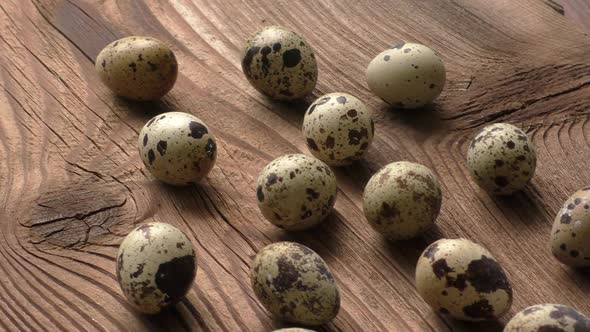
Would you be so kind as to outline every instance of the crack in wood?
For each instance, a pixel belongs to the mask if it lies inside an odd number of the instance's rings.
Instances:
[[[565,15],[565,11],[564,7],[561,4],[554,0],[543,0],[545,4],[558,13],[562,15]]]
[[[116,208],[121,207],[126,203],[127,199],[126,198],[119,204],[117,204],[100,208],[96,210],[91,211],[87,213],[79,213],[74,215],[55,218],[36,222],[31,223],[31,225],[24,226],[28,228],[36,227],[53,223],[59,221],[70,219],[74,219],[83,221],[86,218],[102,212],[105,212]],[[37,203],[38,206],[46,207],[38,203]]]

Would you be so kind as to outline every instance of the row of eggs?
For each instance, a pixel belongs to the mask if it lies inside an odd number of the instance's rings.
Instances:
[[[330,213],[335,201],[337,188],[336,179],[329,166],[342,166],[361,159],[373,140],[374,124],[369,110],[359,98],[343,93],[332,93],[321,97],[311,104],[304,116],[303,131],[306,143],[313,157],[302,155],[289,155],[277,158],[263,169],[258,181],[256,194],[261,212],[271,223],[287,230],[303,230],[316,225]],[[438,311],[459,319],[474,320],[497,318],[508,310],[512,301],[512,290],[501,267],[485,249],[471,241],[442,239],[429,246],[419,260],[416,271],[416,286],[421,296]],[[324,261],[311,249],[296,243],[282,242],[269,245],[258,253],[251,270],[252,286],[258,298],[273,315],[287,321],[309,325],[323,324],[336,317],[340,304],[338,288]],[[117,276],[125,295],[141,312],[154,313],[182,298],[190,288],[196,272],[195,251],[185,234],[169,224],[149,223],[138,227],[127,236],[121,245],[117,260]],[[391,240],[411,238],[430,228],[438,216],[442,200],[440,185],[434,173],[425,166],[409,162],[396,162],[386,166],[371,178],[364,191],[364,212],[371,226]],[[155,178],[172,185],[184,185],[197,182],[208,174],[216,161],[216,142],[205,123],[188,113],[172,112],[156,116],[146,124],[139,135],[138,146],[142,161]],[[274,26],[263,29],[248,40],[241,67],[252,85],[267,96],[279,100],[293,100],[309,95],[317,82],[317,66],[313,51],[303,38],[289,30]],[[176,82],[178,67],[174,53],[160,41],[143,37],[128,37],[109,44],[97,57],[96,67],[103,82],[118,95],[137,100],[155,100],[166,94]],[[444,66],[437,53],[420,44],[401,43],[381,53],[368,65],[367,76],[369,88],[387,103],[402,108],[416,108],[432,102],[443,90],[445,79]],[[495,124],[481,129],[468,149],[467,165],[477,183],[483,188],[495,194],[509,194],[524,188],[533,176],[536,164],[534,149],[525,133],[510,124]],[[572,265],[585,265],[583,219],[588,208],[586,191],[582,191],[570,199],[556,220],[552,234],[553,252],[562,262]],[[515,317],[532,324],[543,323],[553,318],[557,305],[541,305],[532,318],[521,313]],[[561,318],[583,317],[582,324],[589,326],[586,318],[576,312]]]
[[[243,71],[248,80],[256,89],[272,99],[283,101],[290,101],[300,99],[311,93],[317,83],[318,69],[314,53],[310,45],[300,36],[294,32],[279,26],[271,26],[263,29],[248,39],[241,62]],[[118,96],[140,101],[158,100],[171,90],[178,76],[178,63],[172,50],[162,42],[154,38],[134,36],[118,40],[106,46],[97,56],[95,67],[102,81]],[[444,64],[437,53],[426,46],[419,44],[402,42],[379,54],[372,60],[367,69],[367,81],[370,89],[387,103],[400,108],[417,108],[432,102],[443,90],[446,77]]]

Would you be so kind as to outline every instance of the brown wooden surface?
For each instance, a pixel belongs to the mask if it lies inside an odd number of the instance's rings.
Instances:
[[[585,30],[590,31],[590,1],[584,0],[558,0],[563,7],[565,15],[583,27]]]
[[[120,330],[163,329],[227,331],[268,331],[282,324],[271,319],[255,298],[249,285],[248,270],[255,252],[273,241],[292,240],[308,245],[326,259],[341,288],[342,308],[336,320],[321,329],[329,331],[470,331],[499,331],[510,316],[529,305],[545,302],[564,303],[590,314],[590,274],[564,267],[551,257],[547,243],[552,220],[564,200],[577,189],[590,184],[590,123],[590,35],[543,1],[535,0],[321,0],[313,1],[237,0],[109,1],[97,0],[1,0],[0,5],[0,241],[0,330]],[[254,186],[259,170],[272,159],[286,153],[307,152],[300,131],[303,109],[315,97],[337,90],[360,96],[374,111],[377,136],[364,162],[336,170],[340,187],[335,214],[314,231],[288,235],[264,221],[255,204]],[[439,317],[420,298],[414,288],[414,265],[422,249],[439,237],[467,237],[487,247],[504,266],[512,282],[515,296],[512,311],[498,323],[466,324]],[[156,318],[139,315],[127,305],[116,283],[114,262],[119,242],[134,225],[151,220],[170,222],[189,233],[198,251],[199,267],[196,282],[185,301]],[[372,231],[362,216],[361,190],[371,174],[387,163],[399,160],[418,161],[432,168],[440,178],[445,196],[437,229],[416,240],[390,244]],[[195,188],[174,188],[152,181],[137,155],[135,144],[138,131],[153,114],[166,111],[191,112],[206,121],[218,137],[219,159],[208,179]],[[271,102],[255,91],[242,76],[239,61],[245,37],[268,23],[288,26],[304,35],[317,51],[320,73],[317,90],[305,102],[289,105]],[[179,60],[181,74],[174,90],[159,103],[139,104],[117,99],[98,81],[92,62],[101,48],[115,39],[132,34],[153,36],[170,43]],[[391,111],[366,89],[364,70],[374,55],[398,40],[417,41],[431,46],[443,56],[448,69],[448,84],[435,108],[410,112]],[[524,127],[535,142],[539,160],[536,176],[525,191],[509,198],[494,198],[481,191],[468,176],[464,157],[469,140],[478,126],[496,121],[509,121]],[[587,0],[567,0],[566,15],[583,21]]]

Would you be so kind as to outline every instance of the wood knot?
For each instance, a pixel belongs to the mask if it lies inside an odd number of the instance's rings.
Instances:
[[[32,243],[37,245],[66,248],[77,248],[92,244],[99,245],[118,244],[120,240],[134,224],[136,209],[132,199],[127,196],[131,194],[120,182],[90,182],[69,183],[48,189],[40,194],[33,209],[30,220],[22,224],[30,229]]]

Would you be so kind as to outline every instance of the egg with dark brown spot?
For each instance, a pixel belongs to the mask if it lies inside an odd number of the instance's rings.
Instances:
[[[428,246],[419,258],[416,269],[416,288],[421,297],[436,311],[460,320],[477,321],[496,319],[504,314],[510,309],[512,302],[512,289],[507,276],[501,266],[493,256],[483,247],[466,239],[441,239]]]
[[[196,274],[197,266],[194,248],[190,240],[181,230],[167,223],[153,222],[141,225],[130,232],[124,239],[120,246],[117,257],[116,275],[123,293],[132,306],[142,313],[153,314],[159,313],[163,309],[181,300],[191,288]]]
[[[311,93],[317,83],[318,70],[314,52],[305,39],[298,34],[286,28],[278,26],[268,26],[256,33],[248,39],[242,57],[242,69],[246,77],[253,87],[262,93],[275,100],[288,101],[302,98]]]
[[[374,133],[374,125],[370,111],[361,100],[349,94],[337,92],[322,96],[312,103],[305,113],[302,130],[310,152],[319,159],[332,166],[339,166],[348,165],[357,160],[361,160],[372,142]]]
[[[497,195],[507,195],[524,189],[534,175],[536,167],[536,154],[533,144],[526,134],[519,128],[513,125],[505,123],[496,123],[482,128],[476,135],[469,145],[467,155],[467,165],[472,177],[484,190]]]
[[[119,96],[140,101],[158,100],[172,89],[176,81],[178,73],[178,66],[176,58],[172,50],[163,42],[154,38],[137,36],[131,36],[114,41],[105,47],[96,58],[95,67],[103,83]]]
[[[434,225],[442,204],[442,193],[437,177],[430,169],[422,165],[406,161],[388,164],[371,177],[365,188],[363,196],[363,211],[371,227],[391,240],[400,240],[412,238],[425,231]]]
[[[217,153],[217,147],[216,140],[206,124],[198,118],[190,114],[181,112],[168,112],[155,116],[145,124],[139,135],[137,144],[140,156],[146,168],[156,179],[169,184],[182,186],[196,183],[206,177],[215,164]]]
[[[590,188],[585,188],[575,193],[565,202],[555,218],[552,229],[550,239],[551,247],[553,255],[562,263],[574,267],[581,267],[590,266]]]
[[[504,332],[586,332],[590,331],[590,319],[586,316],[573,308],[564,305],[556,304],[538,304],[526,308],[516,314],[508,323],[504,328]]]
[[[326,218],[331,212],[335,202],[337,190],[336,178],[330,167],[319,159],[301,154],[291,154],[282,156],[272,161],[261,171],[257,183],[256,196],[259,208],[264,217],[273,224],[288,231],[296,231],[311,228]]]
[[[306,325],[319,325],[329,323],[337,314],[340,307],[340,297],[337,284],[328,267],[321,257],[308,247],[292,242],[279,242],[264,247],[256,256],[251,268],[250,275],[252,287],[257,298],[275,318],[288,322]]]

